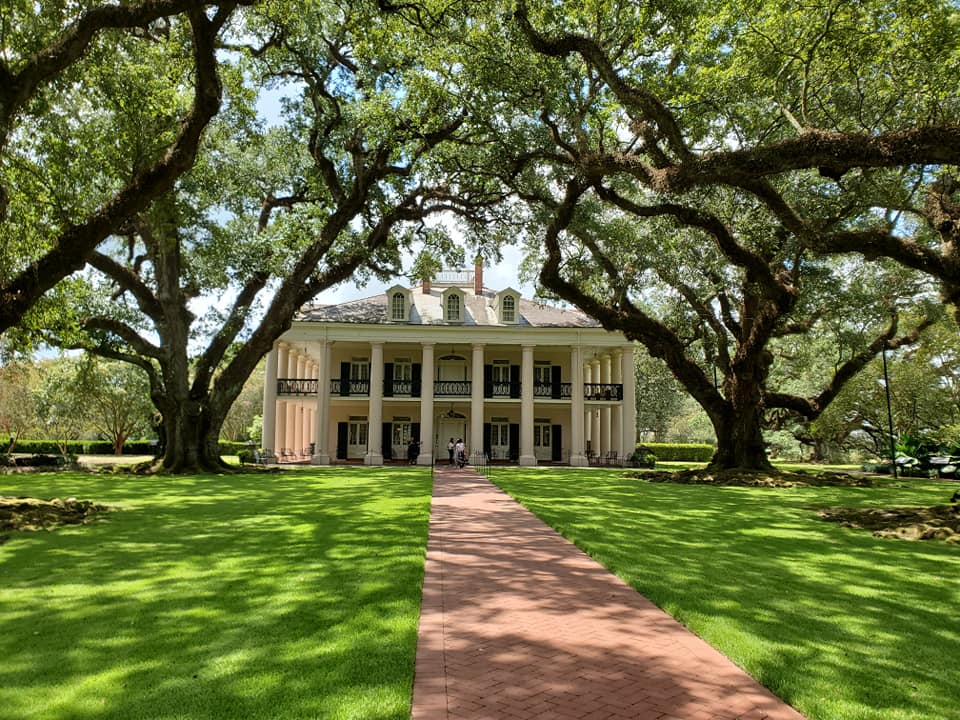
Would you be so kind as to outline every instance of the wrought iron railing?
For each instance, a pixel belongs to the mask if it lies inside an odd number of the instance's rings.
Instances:
[[[471,389],[472,385],[471,381],[435,381],[434,386],[434,395],[437,397],[469,397],[471,394]]]
[[[508,381],[502,381],[500,382],[493,382],[489,384],[485,397],[492,398],[502,398],[519,397],[519,385],[514,386],[514,384]]]
[[[412,380],[398,380],[394,379],[390,388],[393,396],[409,396],[413,394],[413,384]]]
[[[623,401],[623,384],[584,383],[584,400],[611,401]],[[370,388],[370,380],[352,380],[344,381],[338,378],[330,379],[329,392],[331,396],[369,396]],[[318,391],[318,380],[312,379],[281,378],[277,380],[279,395],[316,395]],[[471,397],[472,381],[434,381],[434,396],[439,397]],[[486,385],[485,398],[520,398],[520,387],[510,382],[493,382]],[[419,388],[411,380],[393,380],[392,385],[393,396],[412,396],[419,395]],[[555,386],[551,383],[537,383],[534,387],[534,397],[544,399],[558,399],[555,393]],[[572,396],[572,383],[559,383],[559,399],[569,400]]]
[[[621,401],[623,398],[623,384],[584,383],[584,398],[588,400],[598,400]]]
[[[277,383],[277,393],[280,395],[316,395],[318,391],[318,386],[319,382],[317,379],[295,378],[278,378]]]
[[[335,378],[330,380],[330,394],[336,396],[369,396],[370,384],[369,380],[350,380]]]

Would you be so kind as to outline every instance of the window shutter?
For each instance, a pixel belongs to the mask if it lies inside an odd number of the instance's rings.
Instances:
[[[411,393],[413,397],[421,397],[422,379],[422,365],[418,363],[414,363],[411,367],[411,382],[412,388]]]
[[[393,381],[394,381],[394,363],[384,363],[384,380],[383,397],[393,397],[394,391]]]
[[[521,367],[518,365],[510,365],[510,398],[521,398]]]
[[[392,422],[384,422],[382,425],[382,443],[381,453],[384,460],[392,459]]]

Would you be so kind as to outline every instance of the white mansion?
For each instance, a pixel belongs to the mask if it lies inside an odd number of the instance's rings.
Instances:
[[[621,335],[606,331],[584,313],[551,307],[524,299],[512,288],[495,291],[484,288],[481,265],[473,271],[446,272],[417,289],[395,285],[381,295],[342,304],[304,308],[267,357],[263,415],[263,446],[282,458],[309,457],[314,464],[360,460],[370,465],[406,458],[411,437],[419,442],[418,464],[446,461],[448,439],[464,439],[469,453],[484,452],[492,460],[531,465],[546,462],[587,465],[592,457],[621,459],[635,448],[635,387],[633,345]]]

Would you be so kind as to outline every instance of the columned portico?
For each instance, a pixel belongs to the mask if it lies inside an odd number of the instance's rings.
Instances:
[[[598,457],[628,456],[633,446],[635,415],[632,348],[622,335],[606,331],[582,312],[527,301],[511,288],[496,292],[462,279],[466,274],[458,270],[420,290],[395,286],[382,295],[333,306],[305,306],[266,358],[262,445],[280,455],[283,462],[301,461],[307,451],[313,464],[360,461],[372,465],[405,460],[407,439],[417,436],[420,446],[419,465],[436,461],[438,431],[443,434],[440,453],[445,461],[447,436],[463,437],[471,453],[488,452],[495,462],[514,462],[526,466],[559,461],[582,467]]]
[[[434,450],[433,446],[434,424],[434,379],[435,375],[434,358],[434,343],[422,343],[422,384],[420,408],[421,425],[420,452],[417,463],[421,465],[432,465]]]
[[[371,347],[371,356],[369,382],[368,439],[368,449],[363,461],[367,465],[383,465],[382,447],[383,389],[383,342],[372,342]]]
[[[522,466],[535,466],[537,462],[534,451],[534,345],[522,345],[521,377],[520,445],[518,463]]]

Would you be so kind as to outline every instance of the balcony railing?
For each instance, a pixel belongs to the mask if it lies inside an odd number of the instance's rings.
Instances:
[[[317,395],[319,381],[316,379],[294,378],[282,378],[277,380],[277,393],[281,395]]]
[[[584,383],[584,397],[588,400],[598,400],[621,401],[623,398],[623,386],[621,384]]]
[[[435,381],[434,386],[434,395],[437,397],[470,397],[472,385],[471,381]]]
[[[369,397],[370,380],[353,380],[332,378],[329,385],[329,395],[343,397]],[[281,378],[276,381],[278,395],[317,395],[319,383],[318,379]],[[584,399],[596,401],[623,401],[623,384],[584,383]],[[572,395],[572,383],[537,383],[534,387],[534,397],[540,399],[553,399],[570,400]],[[434,397],[471,397],[472,381],[434,381]],[[507,382],[494,382],[485,384],[484,397],[488,399],[507,398],[520,399],[520,385]],[[392,387],[392,397],[420,397],[419,383],[408,380],[393,380]],[[390,392],[384,392],[385,397],[391,397]]]

